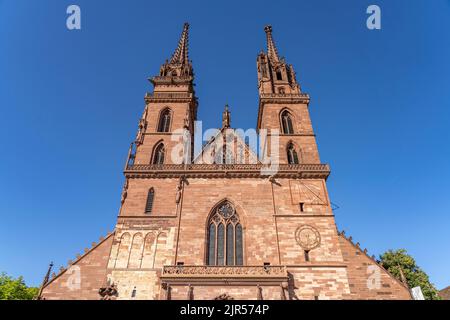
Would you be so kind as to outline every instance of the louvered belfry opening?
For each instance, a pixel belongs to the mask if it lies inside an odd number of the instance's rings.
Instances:
[[[170,128],[171,116],[171,111],[168,107],[161,112],[158,127],[158,132],[162,132],[164,133],[169,132]]]
[[[293,143],[289,143],[287,149],[287,153],[288,163],[291,164],[299,164],[299,161],[297,152]]]
[[[292,118],[292,117],[288,110],[284,110],[281,115],[282,133],[285,134],[294,134]]]
[[[155,152],[154,152],[152,164],[164,164],[165,152],[164,144],[162,143],[161,143],[155,148]]]

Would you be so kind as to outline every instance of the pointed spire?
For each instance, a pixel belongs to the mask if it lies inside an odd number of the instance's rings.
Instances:
[[[185,22],[184,27],[178,45],[178,46],[171,58],[170,63],[173,64],[181,64],[188,63],[188,38],[189,24]]]
[[[223,113],[222,123],[222,127],[225,128],[230,128],[230,116],[229,107],[227,103],[225,106],[225,109]]]
[[[271,25],[267,25],[264,29],[266,33],[267,41],[267,53],[272,62],[278,62],[280,61],[276,47],[273,40],[272,33],[272,27]]]

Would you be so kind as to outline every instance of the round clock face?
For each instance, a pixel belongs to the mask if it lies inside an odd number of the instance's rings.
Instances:
[[[320,244],[320,235],[318,231],[314,227],[307,225],[305,225],[298,228],[297,229],[295,233],[295,237],[297,242],[303,249],[307,250],[311,250],[319,246]]]

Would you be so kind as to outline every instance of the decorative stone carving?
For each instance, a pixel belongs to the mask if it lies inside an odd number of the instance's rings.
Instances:
[[[265,175],[263,171],[268,168],[267,165],[261,164],[137,164],[135,165],[128,165],[125,171],[126,177],[131,178],[162,178],[179,177],[183,176],[196,178],[205,177],[220,177],[224,176],[231,177],[260,177]],[[276,177],[301,178],[327,178],[330,172],[330,167],[326,164],[279,164]]]
[[[257,288],[257,300],[263,300],[262,291],[262,289],[260,285],[258,283]]]
[[[317,229],[313,227],[308,225],[303,225],[305,226],[300,226],[295,232],[295,237],[298,244],[305,250],[311,250],[318,247],[320,244],[321,239],[320,234]]]
[[[223,294],[222,294],[214,298],[214,300],[233,300],[235,299],[226,293],[225,293]]]
[[[183,267],[177,266],[164,266],[162,276],[179,277],[193,276],[202,277],[237,277],[253,276],[264,277],[287,277],[286,267],[282,266],[188,266],[184,265]]]
[[[126,199],[127,195],[127,193],[129,182],[128,178],[126,179],[122,192],[121,201],[122,205]]]
[[[194,287],[193,289],[193,286],[189,285],[188,287],[187,300],[194,300],[193,291]]]
[[[180,203],[181,197],[183,186],[184,177],[180,177],[179,182],[177,186],[176,199],[176,204]]]
[[[99,295],[101,296],[101,300],[116,300],[118,293],[117,289],[114,283],[112,284],[107,286],[99,289]]]

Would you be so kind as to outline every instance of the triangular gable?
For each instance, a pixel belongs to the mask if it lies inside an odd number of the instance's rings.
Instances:
[[[220,138],[224,139],[226,135],[233,135],[232,141],[235,143],[230,143],[230,147],[226,146],[226,161],[220,163],[227,164],[261,164],[257,156],[243,140],[240,135],[236,134],[235,129],[227,128],[223,128],[202,147],[202,151],[195,157],[193,163],[196,164],[209,164],[216,163],[214,159],[222,156],[217,149],[220,149],[219,146],[226,144],[227,139],[221,142],[219,140]],[[227,158],[228,155],[231,158]],[[230,151],[230,154],[227,152]]]

